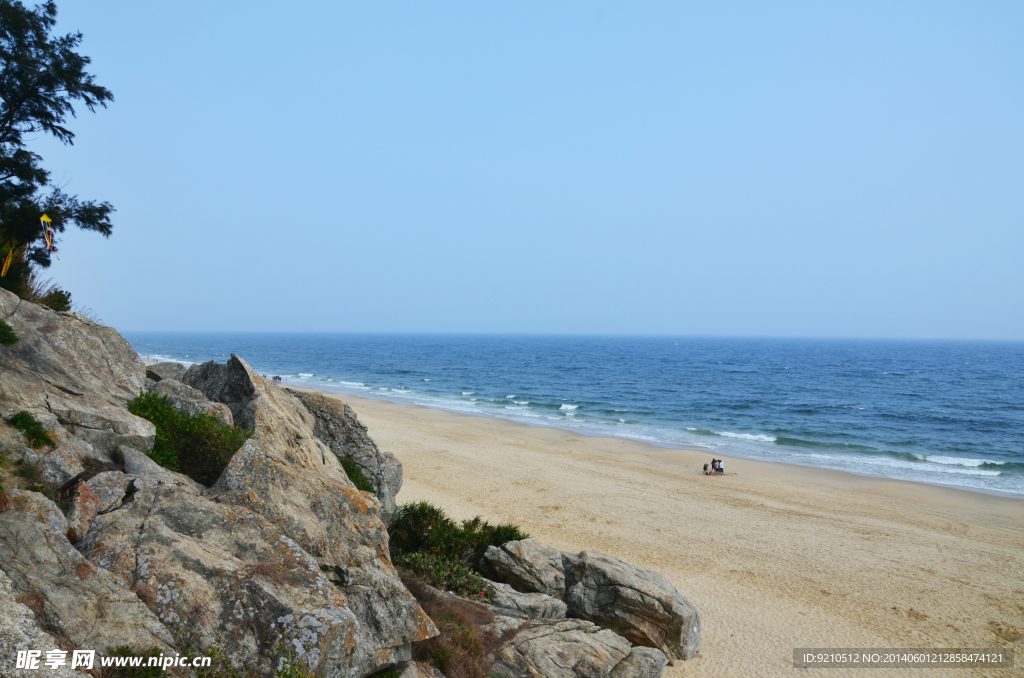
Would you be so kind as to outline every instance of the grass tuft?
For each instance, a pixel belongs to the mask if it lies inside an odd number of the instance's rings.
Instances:
[[[138,398],[128,401],[128,411],[147,420],[156,426],[156,440],[153,448],[148,454],[157,463],[170,470],[182,473],[207,487],[215,483],[232,457],[252,435],[252,430],[232,427],[215,417],[204,413],[190,414],[173,408],[165,397],[143,392]]]
[[[347,457],[341,457],[340,461],[350,481],[355,485],[357,489],[375,494],[374,488],[365,476],[360,468],[354,461]]]
[[[0,321],[0,345],[7,346],[7,347],[12,346],[18,343],[19,339],[11,326],[4,321]]]
[[[52,447],[56,447],[55,443],[48,433],[36,419],[29,412],[21,411],[9,418],[6,422],[22,432],[27,440],[30,447],[36,449],[45,445]]]

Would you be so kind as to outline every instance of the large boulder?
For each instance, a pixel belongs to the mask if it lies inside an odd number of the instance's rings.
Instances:
[[[507,584],[490,581],[485,579],[484,581],[491,587],[493,594],[490,604],[495,607],[520,613],[531,619],[565,619],[567,607],[563,601],[542,593],[520,593]]]
[[[498,650],[491,673],[495,675],[504,675],[513,678],[660,678],[667,659],[659,652],[645,648],[633,648],[625,638],[585,620],[570,619],[551,623],[534,622],[523,625],[511,640]]]
[[[104,653],[110,648],[126,645],[145,652],[154,647],[165,652],[172,652],[173,636],[155,615],[130,591],[104,569],[91,565],[72,546],[65,535],[68,529],[67,521],[55,504],[38,493],[9,489],[11,508],[0,515],[0,566],[6,574],[19,601],[32,609],[40,626],[48,633],[75,647]]]
[[[207,495],[219,503],[247,508],[265,518],[315,559],[322,570],[343,593],[357,620],[352,676],[360,676],[411,659],[411,644],[437,634],[435,627],[403,585],[390,561],[387,533],[380,515],[380,502],[374,495],[354,489],[336,455],[314,433],[315,419],[298,398],[256,374],[245,361],[233,355],[225,366],[211,362],[189,368],[183,382],[203,392],[206,397],[230,406],[236,425],[254,429],[254,434],[236,454]]]
[[[206,414],[219,419],[229,426],[234,426],[233,416],[229,407],[221,403],[211,401],[200,391],[172,378],[165,378],[147,386],[147,390],[152,394],[163,397],[167,400],[168,404],[177,409],[190,414]]]
[[[188,367],[182,363],[172,362],[160,362],[145,366],[145,372],[146,378],[158,382],[164,379],[172,379],[180,382]]]
[[[673,659],[689,659],[700,649],[700,617],[690,602],[677,591],[663,574],[631,564],[613,556],[585,551],[574,557],[567,558],[566,580],[569,587],[565,597],[569,616],[589,620],[620,634],[636,645],[658,648]]]
[[[145,451],[152,447],[155,433],[152,424],[127,412],[125,402],[142,392],[145,379],[145,366],[131,347],[114,329],[99,325],[76,313],[58,313],[44,307],[24,301],[6,290],[0,290],[0,316],[13,328],[19,339],[18,344],[0,349],[0,407],[18,410],[42,409],[51,412],[68,432],[89,443],[101,458],[123,444]]]
[[[493,572],[497,579],[510,585],[518,591],[543,593],[562,600],[565,590],[565,579],[561,552],[541,544],[532,538],[522,540],[506,542],[499,547],[489,546],[483,557],[485,569]]]
[[[357,621],[343,593],[329,582],[310,555],[261,516],[244,508],[211,502],[189,485],[131,476],[132,500],[95,518],[85,538],[76,546],[93,565],[110,572],[124,588],[136,591],[165,625],[174,630],[179,650],[195,653],[218,647],[239,669],[254,669],[259,675],[272,675],[277,667],[273,660],[282,650],[294,652],[294,659],[319,675],[355,677],[364,675],[357,666]],[[121,485],[114,477],[103,480],[111,491],[106,500],[113,505],[113,489]]]
[[[380,502],[382,515],[387,521],[397,509],[395,498],[402,485],[402,465],[393,455],[381,453],[369,435],[366,426],[360,422],[351,407],[337,399],[319,393],[288,390],[299,399],[315,419],[314,432],[317,438],[327,445],[337,457],[351,459],[360,469],[373,487]]]

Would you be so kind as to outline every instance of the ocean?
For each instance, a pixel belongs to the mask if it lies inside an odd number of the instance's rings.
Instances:
[[[577,431],[588,434],[626,437],[665,446],[705,449],[712,455],[731,455],[1014,495],[1024,495],[1024,343],[631,337],[402,335],[342,334],[124,333],[143,358],[185,362],[224,361],[235,352],[262,374],[280,376],[291,384]]]

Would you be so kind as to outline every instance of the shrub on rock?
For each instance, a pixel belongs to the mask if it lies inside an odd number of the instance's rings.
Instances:
[[[156,429],[156,440],[149,456],[160,465],[172,471],[183,473],[202,485],[209,486],[216,482],[232,457],[252,435],[252,430],[231,427],[218,418],[202,413],[191,414],[174,408],[165,397],[143,392],[138,398],[128,401],[128,411],[153,423]]]

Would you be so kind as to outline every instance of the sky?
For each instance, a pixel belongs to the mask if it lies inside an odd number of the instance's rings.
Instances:
[[[80,108],[72,147],[40,136],[31,143],[64,191],[115,205],[113,236],[68,231],[60,244],[60,259],[46,273],[103,321],[125,331],[261,331],[645,334],[739,336],[1024,339],[1024,2],[490,2],[129,2],[58,0],[60,31],[81,31],[96,81],[114,91],[115,102],[94,114]]]

